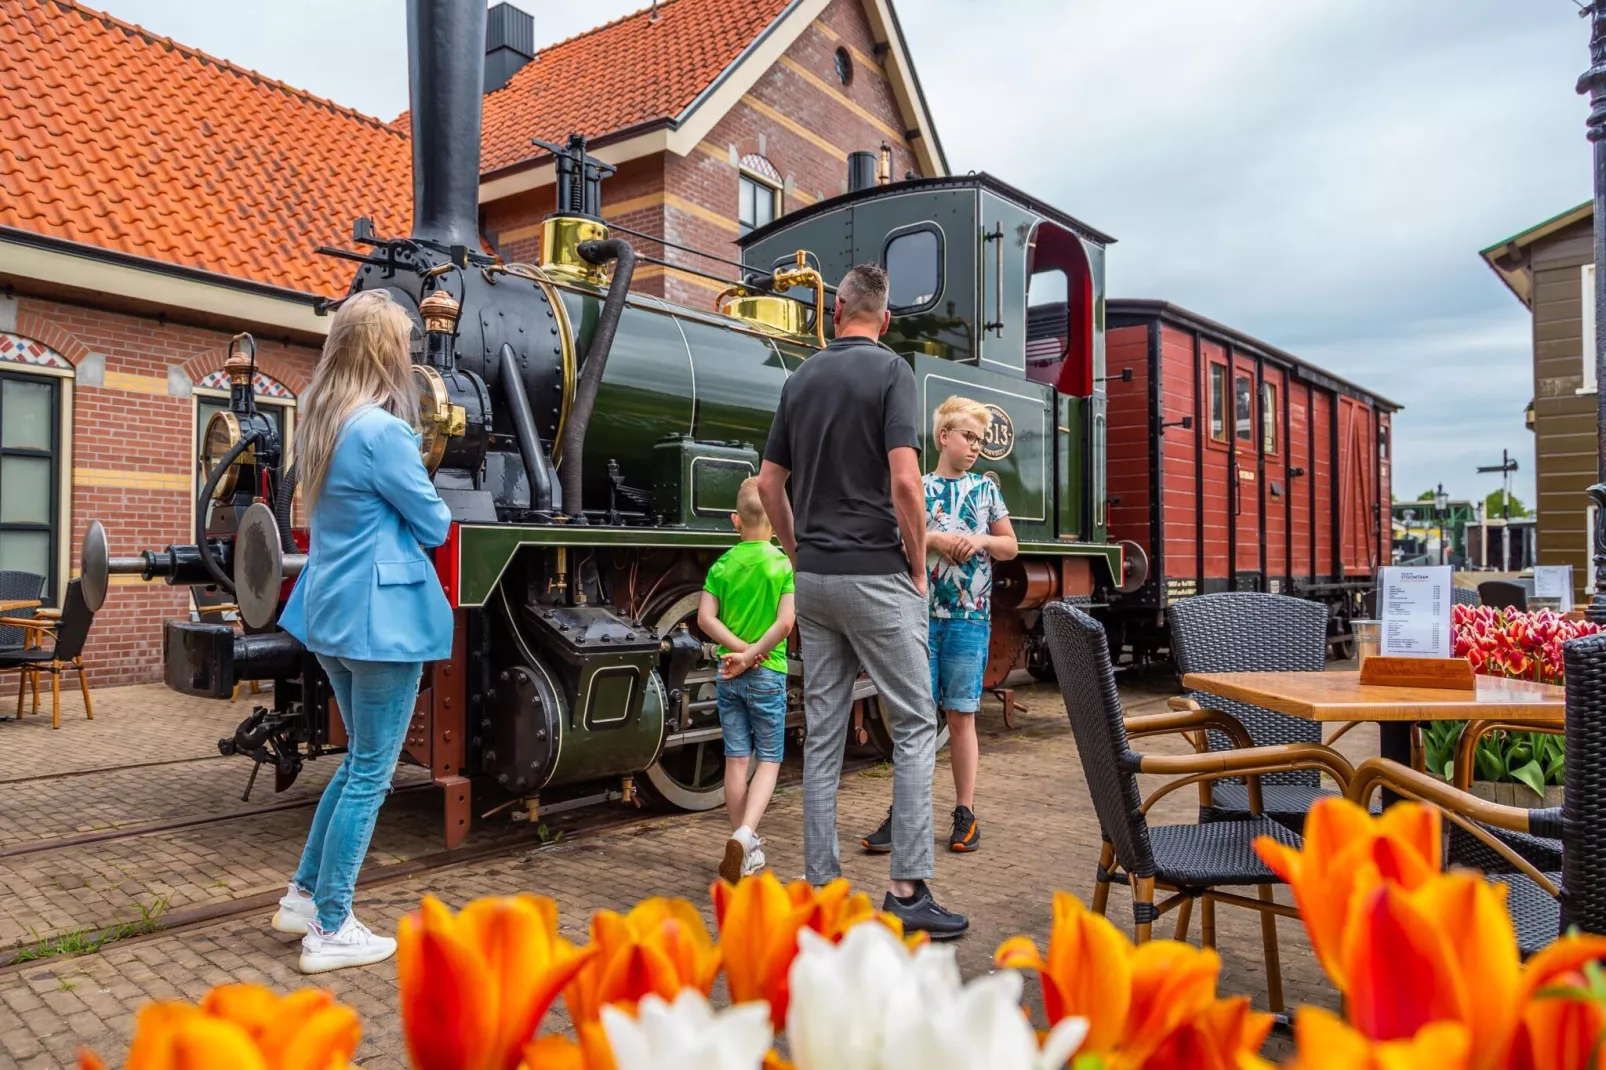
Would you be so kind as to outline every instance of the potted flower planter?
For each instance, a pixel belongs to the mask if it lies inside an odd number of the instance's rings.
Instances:
[[[1471,783],[1469,790],[1474,796],[1503,805],[1530,809],[1562,806],[1564,796],[1564,787],[1559,785],[1547,785],[1543,797],[1539,796],[1527,785],[1516,782],[1495,782],[1476,780]]]

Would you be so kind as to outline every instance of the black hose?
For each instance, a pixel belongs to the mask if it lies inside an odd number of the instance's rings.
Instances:
[[[499,355],[501,380],[509,401],[511,418],[530,485],[530,506],[532,510],[550,515],[552,510],[553,472],[545,450],[540,440],[516,355],[511,344],[503,343]]]
[[[581,242],[577,248],[579,255],[590,263],[599,265],[616,259],[616,268],[588,349],[563,437],[561,477],[563,510],[572,523],[584,523],[582,486],[584,441],[609,354],[632,280],[636,257],[632,246],[624,239]]]
[[[247,432],[211,471],[198,499],[196,513],[196,540],[203,564],[219,586],[232,594],[236,589],[231,577],[224,573],[213,555],[206,529],[207,525],[208,504],[223,473],[229,469],[238,456],[255,443],[258,435],[254,432]]]
[[[294,495],[297,484],[298,474],[296,465],[291,465],[280,479],[274,504],[274,514],[281,542],[286,552],[291,552],[294,545],[292,525],[292,516]]]

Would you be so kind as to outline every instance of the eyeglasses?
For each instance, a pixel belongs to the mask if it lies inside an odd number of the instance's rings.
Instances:
[[[956,431],[964,440],[968,445],[975,446],[980,446],[984,441],[983,436],[977,434],[966,430],[961,430],[951,429]]]

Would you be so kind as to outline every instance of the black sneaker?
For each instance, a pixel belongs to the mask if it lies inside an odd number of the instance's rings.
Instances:
[[[961,853],[973,852],[979,849],[980,839],[979,825],[973,811],[967,807],[959,806],[953,810],[953,825],[949,840],[950,851]]]
[[[915,881],[915,895],[904,900],[887,893],[881,910],[899,918],[906,932],[923,931],[934,941],[956,939],[965,933],[969,926],[968,918],[947,910],[936,903],[929,888],[924,881]]]
[[[886,817],[876,830],[865,837],[861,838],[861,845],[868,853],[890,853],[892,849],[892,842],[891,827],[892,813],[890,807]]]

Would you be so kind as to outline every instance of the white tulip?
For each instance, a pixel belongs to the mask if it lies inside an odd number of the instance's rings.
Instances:
[[[716,1014],[699,991],[685,987],[671,1004],[650,993],[639,1002],[636,1018],[610,1005],[602,1008],[602,1021],[618,1070],[760,1070],[772,1040],[768,1003],[756,1002],[737,1005]]]
[[[927,945],[911,955],[899,939],[880,925],[862,925],[851,928],[839,947],[806,930],[800,934],[800,954],[793,964],[787,1035],[797,1070],[1059,1070],[1081,1044],[1088,1027],[1083,1019],[1070,1019],[1058,1024],[1039,1052],[1036,1036],[1020,1007],[1021,976],[1009,970],[962,985],[953,949]]]

